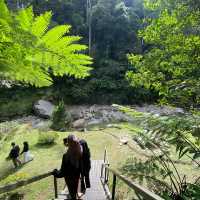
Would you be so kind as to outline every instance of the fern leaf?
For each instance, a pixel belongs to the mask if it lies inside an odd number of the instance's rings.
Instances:
[[[55,27],[47,32],[42,38],[42,42],[44,42],[45,43],[47,47],[53,44],[58,40],[63,37],[64,34],[68,32],[71,26],[67,25],[61,25],[56,27]]]
[[[33,16],[34,18],[32,7],[31,7],[24,9],[20,10],[18,14],[17,13],[16,18],[21,26],[22,29],[25,30],[30,30],[31,26],[33,22]]]
[[[63,54],[68,55],[66,54],[74,53],[80,51],[86,50],[88,47],[85,45],[76,44],[72,44],[66,47],[66,48],[62,50],[63,52]]]
[[[32,28],[31,33],[37,37],[39,38],[43,36],[47,30],[50,23],[51,17],[52,17],[52,13],[50,12],[46,12],[46,13],[41,15],[37,17],[36,18],[33,23],[32,26]]]
[[[5,19],[9,21],[11,21],[11,16],[7,6],[4,1],[5,0],[0,0],[0,7],[1,9],[0,14],[0,18]]]
[[[63,37],[58,40],[50,45],[49,48],[53,50],[54,51],[59,51],[59,50],[64,48],[75,42],[77,42],[82,38],[78,36],[66,36],[64,37]]]

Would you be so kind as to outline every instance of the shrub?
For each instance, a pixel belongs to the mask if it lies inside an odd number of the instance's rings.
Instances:
[[[59,136],[58,135],[56,132],[42,132],[39,134],[38,143],[40,145],[50,145],[55,143]]]
[[[66,113],[64,103],[62,100],[55,109],[53,113],[52,119],[52,123],[51,128],[57,131],[63,131],[67,129],[65,128],[69,128],[71,124],[71,115],[68,113]]]

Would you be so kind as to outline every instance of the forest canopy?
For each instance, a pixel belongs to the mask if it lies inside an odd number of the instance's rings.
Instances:
[[[168,102],[184,106],[198,106],[200,97],[199,95],[200,77],[199,63],[200,64],[199,56],[200,46],[200,31],[199,26],[200,12],[193,5],[187,4],[190,1],[154,1],[154,4],[150,1],[146,1],[147,6],[158,13],[157,17],[144,19],[148,26],[139,31],[139,37],[141,37],[148,46],[147,50],[142,54],[130,54],[128,57],[135,70],[127,73],[127,77],[131,82],[134,87],[142,86],[148,89],[152,89],[158,92],[162,103],[166,103]]]

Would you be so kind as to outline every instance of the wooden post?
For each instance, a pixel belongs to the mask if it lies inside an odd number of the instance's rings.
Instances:
[[[113,174],[113,178],[112,191],[112,200],[116,199],[115,198],[116,182],[116,176],[117,175]]]
[[[54,184],[55,198],[59,197],[58,196],[58,190],[57,183],[57,179],[54,175]]]

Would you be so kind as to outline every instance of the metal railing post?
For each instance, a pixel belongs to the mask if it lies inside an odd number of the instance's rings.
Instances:
[[[116,199],[115,198],[116,182],[116,176],[117,175],[113,174],[113,178],[112,191],[112,200]]]
[[[104,180],[105,185],[107,182],[107,169],[105,165],[105,167]]]
[[[104,164],[106,162],[107,152],[106,148],[104,151]]]
[[[109,178],[109,170],[110,169],[106,168],[107,172],[106,177],[106,184],[108,182]],[[108,163],[106,167],[109,167],[109,165]]]
[[[55,198],[59,197],[58,196],[58,188],[57,183],[57,179],[54,175],[54,184]]]

